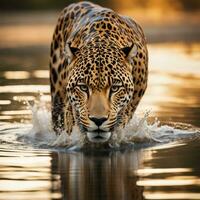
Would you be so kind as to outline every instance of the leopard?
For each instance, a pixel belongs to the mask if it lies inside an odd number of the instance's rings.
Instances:
[[[54,31],[50,49],[50,79],[52,126],[54,131],[59,135],[63,132],[71,136],[74,127],[77,127],[81,135],[90,143],[105,143],[111,141],[114,133],[122,129],[130,122],[137,107],[147,88],[148,74],[148,54],[146,38],[140,25],[133,18],[119,14],[113,10],[87,1],[70,4],[61,11]]]

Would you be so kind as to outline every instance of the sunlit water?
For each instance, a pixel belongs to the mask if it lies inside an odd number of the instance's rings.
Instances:
[[[83,138],[75,127],[72,135],[68,136],[64,133],[57,137],[52,130],[50,118],[50,106],[48,61],[49,41],[45,41],[45,35],[51,31],[51,27],[47,26],[42,34],[42,39],[38,40],[30,35],[29,40],[23,40],[23,36],[10,38],[12,43],[7,36],[6,42],[0,44],[0,141],[0,200],[8,199],[12,200],[45,199],[68,199],[72,200],[83,199],[114,199],[118,200],[125,199],[200,199],[200,141],[199,137],[200,113],[200,43],[180,43],[153,44],[149,45],[150,68],[148,89],[135,115],[127,127],[114,135],[113,139],[109,144],[109,148],[104,151],[86,148]],[[15,43],[17,37],[21,41]]]

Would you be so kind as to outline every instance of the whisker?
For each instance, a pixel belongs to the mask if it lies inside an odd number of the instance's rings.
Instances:
[[[110,126],[115,123],[116,123],[116,119],[115,121],[110,122],[106,125]]]
[[[88,126],[81,123],[79,123],[79,127],[82,132],[86,132],[88,130]]]
[[[88,126],[89,124],[84,118],[80,117],[79,118],[79,122],[82,123],[83,123]]]

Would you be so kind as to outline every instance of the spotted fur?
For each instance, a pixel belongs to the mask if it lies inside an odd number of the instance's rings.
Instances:
[[[148,54],[146,44],[145,37],[141,28],[135,21],[128,17],[120,15],[110,9],[104,8],[89,2],[80,2],[82,3],[71,4],[62,11],[59,18],[53,35],[53,39],[51,45],[50,75],[52,106],[52,119],[54,130],[58,133],[63,130],[70,134],[74,125],[77,125],[83,134],[89,131],[99,130],[95,123],[91,120],[90,115],[107,119],[100,128],[104,132],[108,131],[112,132],[118,128],[123,127],[129,122],[137,106],[147,87],[148,65]]]

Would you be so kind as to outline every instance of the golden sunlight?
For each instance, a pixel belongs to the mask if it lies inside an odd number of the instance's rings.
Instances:
[[[30,78],[30,73],[26,71],[6,71],[5,73],[4,71],[3,77],[4,75],[5,79],[26,79]]]
[[[167,192],[144,192],[145,199],[156,200],[164,199],[167,200],[189,200],[187,199],[194,200],[199,200],[200,198],[200,193],[184,192],[169,192],[171,193]]]
[[[33,92],[37,92],[48,93],[49,91],[49,86],[47,85],[7,85],[5,86],[0,86],[0,93],[8,93],[6,92],[15,93],[23,93],[27,92],[28,93]]]

